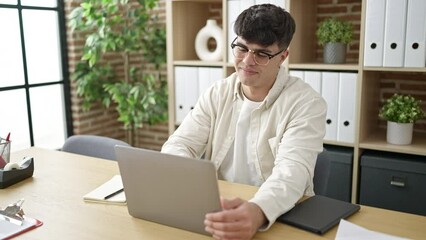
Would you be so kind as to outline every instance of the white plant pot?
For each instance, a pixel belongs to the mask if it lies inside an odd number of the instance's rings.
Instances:
[[[391,144],[400,145],[407,145],[411,144],[412,140],[413,128],[413,123],[399,123],[388,121],[387,124],[387,142]]]
[[[223,45],[222,34],[222,30],[217,24],[216,20],[209,19],[204,27],[197,33],[195,41],[195,48],[197,56],[202,60],[207,61],[218,61],[222,59],[222,51]],[[213,52],[208,49],[208,42],[211,37],[216,41],[216,48]]]

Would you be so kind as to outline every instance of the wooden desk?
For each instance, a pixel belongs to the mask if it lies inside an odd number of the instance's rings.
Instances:
[[[44,225],[21,235],[19,239],[143,239],[211,239],[210,237],[134,218],[129,215],[126,206],[108,205],[83,202],[82,196],[119,173],[117,162],[56,151],[34,148],[26,150],[12,153],[12,161],[18,161],[25,156],[33,156],[35,163],[35,169],[33,177],[4,189],[0,189],[0,203],[2,207],[21,198],[26,199],[23,207],[27,215],[42,220]],[[369,229],[403,237],[415,239],[426,239],[426,217],[369,207],[362,206],[360,212],[350,217],[349,221]],[[266,232],[255,234],[255,239],[281,240],[286,239],[334,239],[338,227],[321,236],[280,223],[276,223]],[[250,186],[230,183],[219,181],[220,193],[225,197],[240,197],[248,199],[254,194],[257,188]]]

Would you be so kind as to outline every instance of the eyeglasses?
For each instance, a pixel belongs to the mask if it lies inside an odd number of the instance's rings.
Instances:
[[[250,50],[245,46],[237,43],[233,43],[237,40],[238,37],[236,37],[231,44],[232,51],[235,58],[240,59],[244,59],[248,54],[250,52],[253,54],[255,63],[259,65],[267,65],[272,58],[278,55],[284,51],[286,49],[283,49],[278,52],[274,54],[270,54],[263,51],[255,50]]]

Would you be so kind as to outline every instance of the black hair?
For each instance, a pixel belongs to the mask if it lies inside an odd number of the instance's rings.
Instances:
[[[284,49],[288,47],[291,41],[296,28],[295,22],[289,12],[282,8],[271,4],[262,4],[260,5],[255,5],[243,11],[237,18],[234,25],[234,32],[248,42],[258,44],[262,46],[269,46],[275,43],[277,43],[280,48]]]

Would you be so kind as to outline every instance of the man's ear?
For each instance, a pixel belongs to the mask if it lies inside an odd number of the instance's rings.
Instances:
[[[286,59],[288,57],[289,51],[287,48],[285,51],[284,50],[282,54],[280,54],[280,56],[281,60],[279,65],[283,64],[283,63]]]

